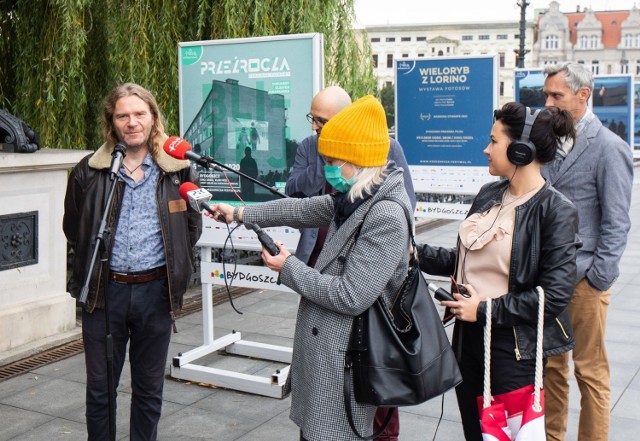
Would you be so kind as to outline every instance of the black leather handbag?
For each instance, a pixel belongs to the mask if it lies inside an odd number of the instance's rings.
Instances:
[[[350,345],[345,358],[344,375],[344,401],[350,425],[355,434],[364,439],[374,439],[384,430],[393,412],[389,412],[388,416],[379,431],[368,437],[362,435],[355,429],[351,407],[351,385],[353,379],[353,391],[357,402],[383,407],[391,407],[416,405],[442,394],[460,383],[462,379],[455,356],[417,261],[414,257],[410,263],[408,273],[390,308],[386,307],[381,297],[366,311],[354,319]],[[414,250],[416,246],[412,231],[410,213],[398,199],[388,197],[404,207]]]

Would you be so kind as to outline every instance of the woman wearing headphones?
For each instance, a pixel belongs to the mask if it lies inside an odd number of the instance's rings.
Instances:
[[[577,211],[571,202],[547,183],[541,175],[541,164],[552,161],[557,147],[563,139],[575,136],[571,114],[554,107],[535,111],[518,103],[509,103],[495,111],[489,144],[483,152],[488,158],[490,175],[507,178],[484,185],[474,200],[467,217],[460,226],[457,247],[452,249],[419,245],[416,250],[422,271],[435,275],[452,276],[455,301],[443,301],[447,316],[456,318],[453,341],[463,379],[456,392],[466,440],[482,441],[477,400],[483,393],[483,329],[486,317],[486,298],[492,298],[491,382],[493,395],[516,390],[534,382],[538,294],[535,287],[542,286],[545,296],[544,357],[568,351],[573,347],[573,338],[567,312],[575,278],[575,255],[580,243],[577,238],[578,222]],[[459,295],[459,285],[463,285],[469,294]]]

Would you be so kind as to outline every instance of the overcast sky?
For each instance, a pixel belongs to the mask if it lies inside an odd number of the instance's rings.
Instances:
[[[358,27],[379,24],[390,24],[454,22],[462,22],[492,20],[519,20],[520,14],[520,8],[517,4],[519,0],[355,0],[355,8]],[[561,12],[574,12],[577,4],[582,7],[589,6],[595,11],[612,10],[627,10],[633,8],[634,0],[559,0]],[[534,8],[547,8],[551,0],[529,0],[527,18],[532,20]]]

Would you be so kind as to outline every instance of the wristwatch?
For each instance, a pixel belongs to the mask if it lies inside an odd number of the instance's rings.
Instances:
[[[239,218],[239,213],[242,206],[238,205],[234,207],[233,214],[233,221],[237,223],[242,223],[242,222]]]

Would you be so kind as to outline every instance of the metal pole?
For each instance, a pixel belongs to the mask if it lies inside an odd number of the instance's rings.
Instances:
[[[518,68],[524,68],[524,62],[525,54],[528,52],[525,48],[526,26],[526,8],[531,4],[525,0],[522,0],[518,3],[517,3],[521,10],[520,13],[520,26],[519,45],[517,65]]]

